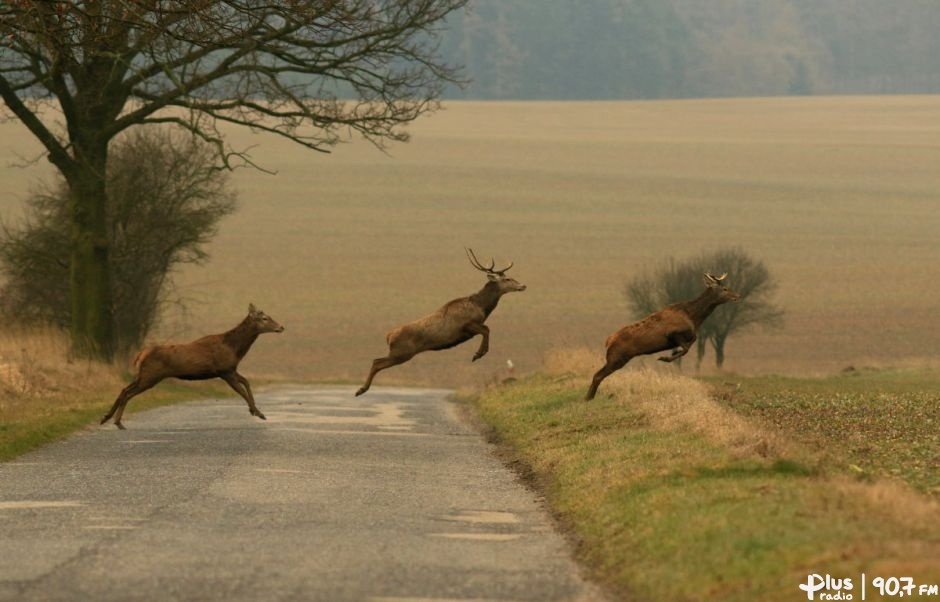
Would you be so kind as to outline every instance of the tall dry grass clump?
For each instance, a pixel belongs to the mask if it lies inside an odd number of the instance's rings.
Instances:
[[[603,355],[594,350],[584,347],[568,347],[564,348],[551,348],[545,352],[542,363],[545,371],[550,375],[561,376],[565,375],[574,376],[590,376],[604,361]]]
[[[9,410],[19,399],[55,397],[81,391],[119,388],[121,382],[118,371],[114,366],[93,362],[74,360],[70,357],[68,340],[65,334],[55,329],[30,329],[26,330],[0,332],[0,410]]]
[[[743,456],[756,456],[776,459],[783,451],[784,443],[776,434],[753,423],[744,417],[721,405],[713,398],[706,384],[678,373],[674,366],[652,367],[645,365],[629,366],[605,380],[603,394],[613,396],[618,402],[643,412],[655,427],[663,429],[688,429]],[[550,349],[544,356],[544,368],[550,375],[583,378],[585,390],[589,385],[591,376],[603,363],[603,356],[587,348]]]
[[[63,438],[90,425],[95,425],[124,384],[122,377],[129,367],[124,364],[112,365],[76,359],[71,356],[67,334],[53,329],[31,329],[0,332],[0,462],[11,459],[38,447]],[[147,396],[134,409],[146,409],[175,402],[218,394],[220,387],[177,385],[163,388]]]

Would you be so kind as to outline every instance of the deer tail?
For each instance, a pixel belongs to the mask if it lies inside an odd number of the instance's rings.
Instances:
[[[144,360],[152,351],[154,347],[147,347],[139,351],[134,358],[132,364],[135,369],[139,369],[141,364]]]

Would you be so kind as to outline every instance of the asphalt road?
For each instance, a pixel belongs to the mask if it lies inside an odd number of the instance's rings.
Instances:
[[[557,534],[535,495],[518,482],[476,431],[460,421],[445,391],[377,388],[357,399],[347,387],[292,387],[262,392],[256,397],[267,422],[250,417],[242,399],[228,399],[189,403],[125,416],[126,432],[108,426],[89,430],[0,466],[0,601],[190,600],[435,602],[448,601],[592,601],[601,596],[580,578],[564,539]]]

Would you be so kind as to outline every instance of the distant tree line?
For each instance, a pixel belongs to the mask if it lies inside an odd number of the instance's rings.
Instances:
[[[592,0],[583,3],[566,0],[474,0],[469,11],[453,13],[444,39],[446,56],[453,62],[465,65],[472,84],[461,90],[454,88],[448,93],[452,98],[547,99],[614,99],[816,94],[919,93],[940,92],[940,2],[933,0],[776,0],[772,2],[748,0]]]

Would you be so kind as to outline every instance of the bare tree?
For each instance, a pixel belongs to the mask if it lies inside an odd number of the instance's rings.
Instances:
[[[107,228],[112,289],[115,348],[119,354],[138,348],[154,323],[161,303],[165,301],[167,279],[175,265],[202,262],[208,258],[204,247],[215,234],[219,220],[234,211],[235,195],[229,190],[227,172],[214,169],[215,150],[197,138],[162,128],[140,128],[119,139],[110,153],[107,180],[108,187]],[[5,277],[0,293],[0,312],[19,322],[42,322],[67,328],[70,322],[69,271],[70,196],[66,184],[60,182],[29,197],[25,220],[15,226],[4,225],[0,237],[0,271]]]
[[[184,128],[214,145],[221,166],[254,165],[244,149],[234,149],[225,143],[220,126],[228,123],[284,137],[310,150],[325,151],[355,131],[376,144],[408,139],[401,126],[436,108],[444,84],[458,80],[457,71],[439,59],[438,32],[446,16],[469,0],[319,0],[280,2],[241,0],[12,0],[0,3],[0,96],[11,114],[40,141],[47,156],[63,175],[70,193],[70,329],[73,348],[82,355],[110,359],[114,346],[108,234],[106,167],[110,143],[119,133],[143,123],[165,123]]]
[[[633,316],[639,318],[651,314],[659,308],[696,296],[701,274],[710,271],[725,273],[742,299],[741,303],[726,304],[716,308],[710,319],[701,325],[696,342],[697,366],[701,364],[709,342],[714,350],[717,368],[723,367],[725,356],[725,345],[730,335],[756,326],[775,327],[782,322],[783,311],[769,300],[777,286],[763,262],[752,258],[741,247],[729,247],[707,252],[680,262],[670,257],[662,266],[648,271],[628,282],[624,291]]]
[[[741,247],[729,247],[701,255],[696,259],[697,266],[714,265],[716,271],[726,272],[730,281],[735,282],[735,288],[742,298],[742,303],[724,305],[717,309],[711,319],[703,325],[702,335],[714,348],[716,365],[719,369],[723,367],[725,356],[725,343],[731,334],[744,331],[754,327],[776,328],[781,325],[784,311],[769,300],[778,286],[763,262],[750,256]],[[699,365],[705,353],[705,341],[701,341],[697,352]]]

